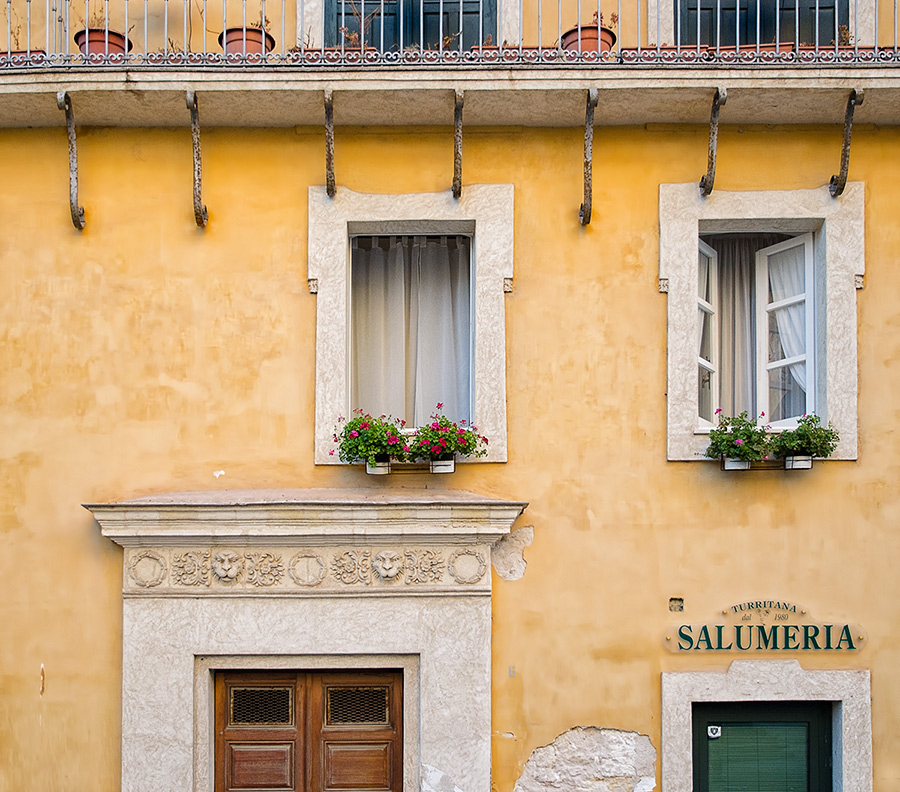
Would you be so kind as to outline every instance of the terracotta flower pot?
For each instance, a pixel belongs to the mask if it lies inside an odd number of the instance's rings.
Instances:
[[[273,36],[257,27],[238,27],[227,29],[218,35],[218,43],[226,54],[262,54],[272,51],[275,46],[275,40]],[[265,39],[265,51],[263,48]]]
[[[616,41],[616,33],[609,28],[591,24],[580,26],[580,51],[585,52],[610,52]],[[563,33],[560,43],[563,49],[579,51],[579,30],[577,26]]]
[[[74,41],[84,55],[123,55],[132,49],[132,42],[123,34],[116,31],[99,28],[88,28],[75,32]]]

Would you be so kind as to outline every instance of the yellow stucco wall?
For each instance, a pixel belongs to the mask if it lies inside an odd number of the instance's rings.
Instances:
[[[510,583],[495,577],[493,651],[494,784],[498,792],[510,792],[530,752],[576,724],[641,731],[660,749],[660,671],[724,668],[733,656],[677,656],[663,650],[663,636],[673,622],[709,622],[721,608],[747,599],[778,597],[805,605],[817,618],[859,622],[870,641],[857,655],[802,655],[806,668],[866,668],[872,670],[875,789],[900,791],[900,761],[894,748],[900,723],[898,576],[898,465],[892,430],[900,381],[898,231],[900,130],[856,127],[850,178],[866,183],[866,287],[858,293],[860,460],[817,465],[811,473],[725,475],[713,464],[665,462],[666,296],[658,292],[658,184],[697,181],[707,162],[705,127],[596,128],[593,224],[583,229],[576,220],[582,191],[581,132],[577,129],[466,129],[463,181],[515,184],[515,290],[507,298],[508,464],[462,466],[452,478],[407,476],[391,486],[456,488],[531,503],[519,524],[536,528],[524,579]],[[188,130],[83,129],[79,131],[80,187],[88,227],[77,233],[68,218],[66,134],[58,129],[0,131],[0,357],[0,514],[3,641],[0,646],[0,789],[116,789],[120,778],[121,554],[79,505],[174,490],[273,487],[384,486],[356,469],[312,465],[315,309],[306,281],[307,186],[325,183],[322,130],[203,130],[203,196],[211,217],[206,231],[195,228],[191,205],[191,150]],[[839,167],[841,128],[721,128],[716,190],[790,189],[821,186]],[[337,183],[363,192],[421,192],[447,189],[453,172],[451,129],[337,129]],[[669,597],[684,597],[685,614],[669,613]]]

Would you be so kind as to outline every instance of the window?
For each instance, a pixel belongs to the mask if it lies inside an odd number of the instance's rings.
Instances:
[[[774,702],[694,703],[692,708],[694,792],[828,792],[832,789],[831,702]]]
[[[456,274],[443,277],[443,284],[429,282],[439,267],[419,267],[429,284],[423,289],[403,286],[402,293],[432,298],[458,330],[452,351],[443,351],[441,365],[428,369],[423,388],[406,397],[409,378],[404,370],[403,415],[428,416],[438,401],[471,421],[489,438],[488,455],[478,461],[505,462],[507,452],[506,423],[506,384],[505,291],[510,290],[513,276],[513,185],[486,184],[466,186],[459,201],[448,192],[416,194],[360,194],[340,187],[332,199],[321,186],[309,189],[308,274],[311,291],[316,292],[316,405],[315,460],[317,464],[339,464],[338,458],[327,453],[334,448],[332,434],[340,414],[346,416],[357,403],[372,412],[365,400],[392,386],[400,359],[388,364],[384,359],[396,345],[379,346],[379,359],[370,367],[368,348],[354,348],[353,333],[363,320],[354,302],[354,281],[358,287],[366,262],[390,258],[392,243],[396,260],[418,260],[421,264],[442,259],[457,261]],[[420,370],[424,361],[403,351],[403,367],[412,360]],[[426,382],[437,372],[446,377],[439,384]],[[403,322],[413,315],[404,304]],[[387,411],[399,415],[400,408],[391,405]],[[448,390],[437,398],[434,389]],[[385,337],[392,332],[383,324]],[[464,281],[468,261],[468,286]]]
[[[496,41],[496,0],[382,0],[355,0],[326,0],[325,22],[325,45],[331,47],[358,47],[361,43],[360,20],[363,20],[365,44],[382,51],[402,51],[413,47],[425,50],[438,50],[440,41],[444,49],[467,50],[484,42],[489,34]],[[460,16],[463,25],[460,31]]]
[[[472,281],[470,275],[471,238],[462,235],[436,236],[353,236],[351,242],[351,408],[402,418],[411,426],[420,426],[434,411],[437,403],[443,404],[443,413],[452,420],[471,420],[471,325]]]
[[[855,182],[836,200],[825,187],[813,190],[743,192],[717,191],[703,199],[695,183],[660,185],[660,291],[667,293],[667,455],[670,460],[702,460],[717,406],[728,414],[765,412],[767,423],[789,427],[802,413],[813,411],[834,424],[842,438],[833,459],[855,459],[857,455],[857,350],[856,289],[862,287],[864,268],[864,186]]]
[[[717,407],[729,416],[745,411],[752,416],[764,415],[763,423],[776,427],[792,425],[803,414],[815,412],[815,338],[813,239],[810,235],[756,234],[714,234],[700,237],[698,263],[698,410],[701,426],[714,426]]]
[[[734,47],[737,40],[741,47],[755,48],[758,38],[760,45],[775,42],[777,36],[780,42],[794,42],[798,38],[795,33],[799,21],[799,40],[801,44],[834,45],[835,40],[840,41],[841,27],[847,29],[850,23],[848,0],[752,0],[675,0],[675,23],[681,45],[697,45],[699,14],[700,45]]]
[[[872,792],[871,678],[867,670],[805,670],[797,660],[735,660],[724,670],[667,672],[662,673],[662,789],[742,792],[746,788],[787,792],[796,788],[784,782],[785,773],[796,777],[803,772],[800,754],[806,752],[806,784],[798,789],[813,792]],[[768,785],[766,759],[779,767],[783,779],[775,786]],[[758,786],[744,787],[755,774],[762,783]],[[733,774],[727,787],[719,783],[726,773]],[[718,737],[708,729],[719,726]],[[743,774],[740,781],[735,780],[739,770]]]

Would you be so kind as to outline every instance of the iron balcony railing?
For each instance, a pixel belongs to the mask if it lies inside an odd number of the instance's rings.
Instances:
[[[884,64],[898,63],[898,0],[573,0],[201,0],[0,0],[5,8],[4,33],[0,33],[0,70],[84,66],[117,67],[214,67],[223,65],[292,66],[301,67],[405,65],[627,65],[631,64],[817,66],[825,64]]]

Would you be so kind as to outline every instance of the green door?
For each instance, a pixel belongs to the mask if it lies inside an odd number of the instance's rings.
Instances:
[[[693,708],[694,792],[830,792],[832,788],[831,755],[831,720],[832,704],[828,702],[765,702],[761,703],[696,703]]]

